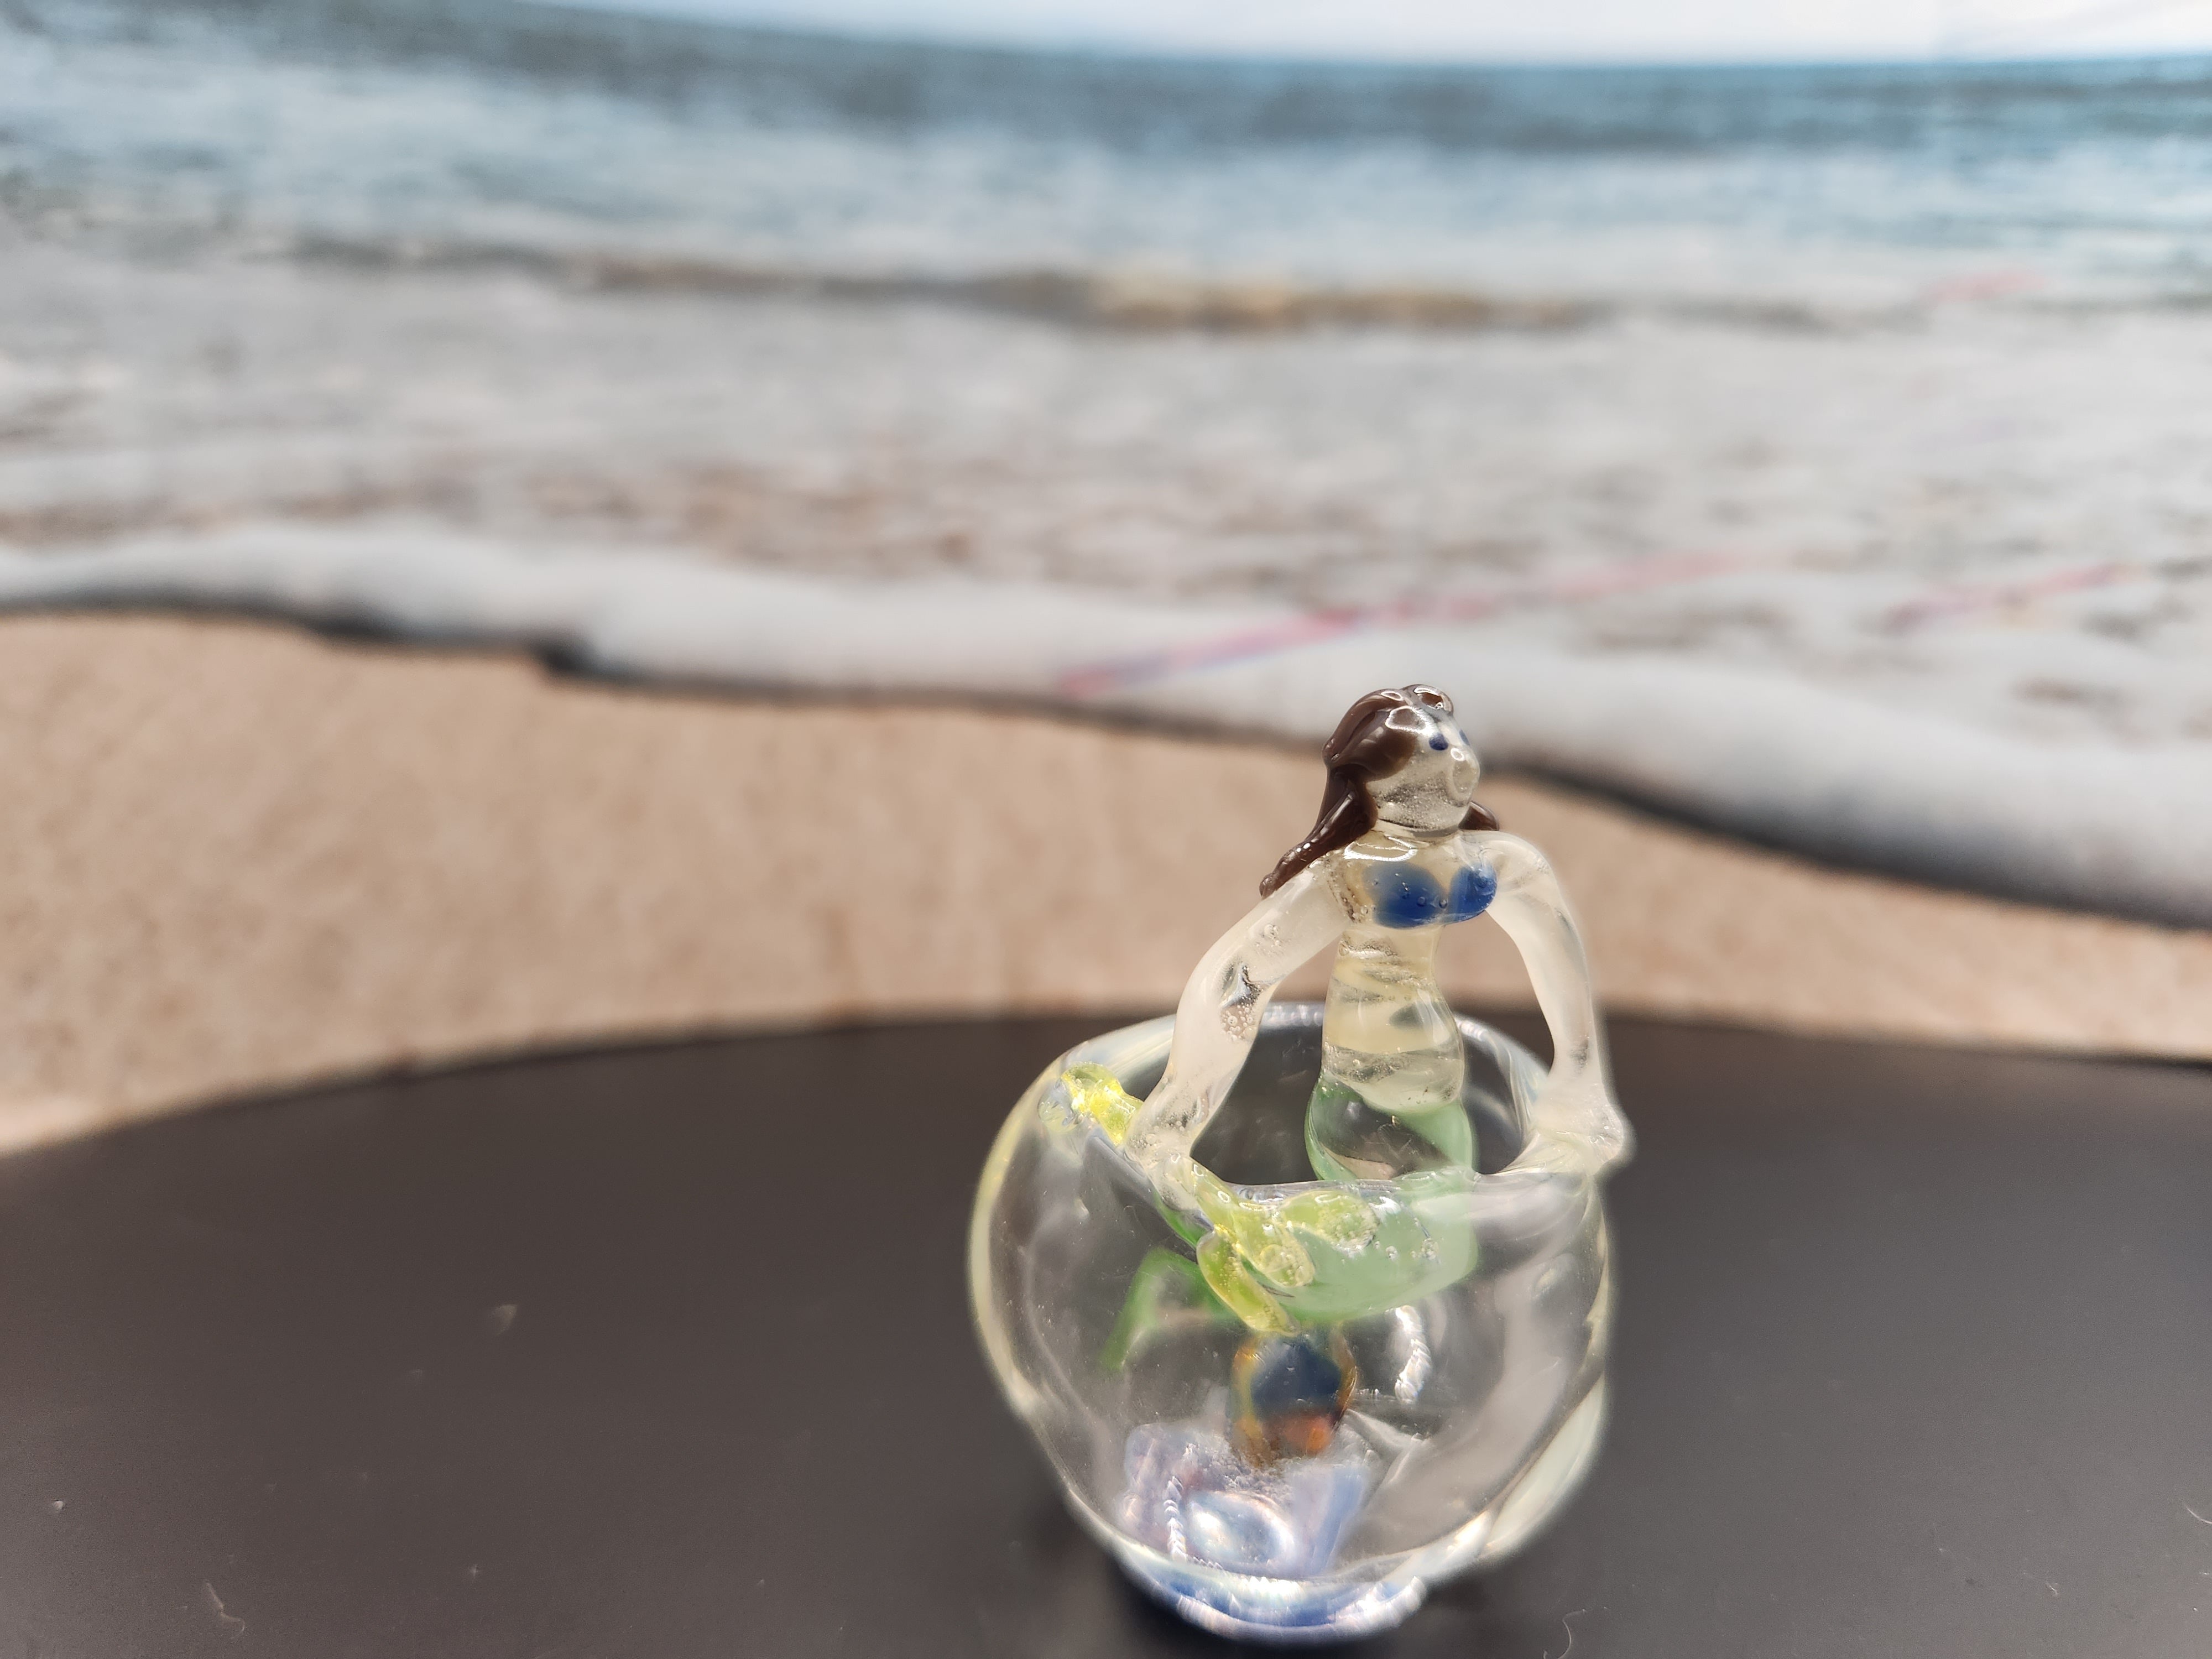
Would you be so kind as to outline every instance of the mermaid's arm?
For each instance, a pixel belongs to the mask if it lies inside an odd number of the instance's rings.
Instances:
[[[1190,1212],[1200,1209],[1187,1155],[1239,1073],[1275,988],[1288,974],[1334,940],[1349,921],[1333,886],[1318,867],[1310,867],[1265,899],[1218,940],[1193,971],[1180,998],[1167,1069],[1130,1126],[1123,1147],[1171,1204]]]
[[[1554,1057],[1545,1083],[1530,1109],[1528,1128],[1552,1141],[1554,1153],[1593,1165],[1610,1164],[1628,1152],[1628,1126],[1613,1100],[1592,984],[1580,935],[1554,872],[1539,849],[1516,836],[1498,832],[1468,831],[1460,838],[1463,855],[1492,869],[1498,884],[1488,911],[1515,943],[1551,1035]]]

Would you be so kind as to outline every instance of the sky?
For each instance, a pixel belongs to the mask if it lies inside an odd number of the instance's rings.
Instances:
[[[2212,51],[2212,0],[585,0],[586,3],[844,32],[1036,46],[1437,61],[1771,61],[2105,55]]]

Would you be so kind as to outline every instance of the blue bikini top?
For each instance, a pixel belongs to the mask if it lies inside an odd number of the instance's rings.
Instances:
[[[1482,915],[1498,891],[1496,873],[1487,864],[1462,866],[1453,876],[1448,888],[1426,869],[1411,861],[1380,860],[1364,864],[1363,879],[1374,906],[1374,921],[1382,926],[1403,929],[1461,921]]]

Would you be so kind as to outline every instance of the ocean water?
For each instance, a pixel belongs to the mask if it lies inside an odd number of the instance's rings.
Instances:
[[[1160,61],[811,38],[495,0],[11,0],[0,9],[0,553],[31,600],[139,581],[282,607],[338,605],[404,621],[437,585],[440,629],[532,637],[585,562],[602,611],[717,570],[789,624],[671,648],[668,672],[825,680],[839,642],[805,633],[907,605],[884,582],[963,584],[923,638],[872,633],[875,679],[1309,734],[1352,676],[1436,662],[1480,690],[1468,723],[1492,753],[1808,851],[1999,890],[2188,920],[2212,919],[2202,831],[2212,780],[2212,62],[1548,70]],[[2100,778],[2089,830],[2060,829],[2051,799]]]
[[[907,285],[1015,307],[1115,309],[1093,285],[1220,285],[1226,321],[1237,289],[1353,290],[1328,320],[1358,319],[1364,289],[1382,319],[1555,321],[1647,310],[1779,325],[1902,320],[1939,305],[2001,297],[2045,306],[2206,306],[2212,289],[2212,60],[2051,65],[1553,70],[1158,61],[814,39],[498,0],[16,0],[0,17],[9,209],[29,228],[106,228],[146,246],[216,246],[375,264],[558,266],[586,280],[752,289],[780,282],[879,297]]]

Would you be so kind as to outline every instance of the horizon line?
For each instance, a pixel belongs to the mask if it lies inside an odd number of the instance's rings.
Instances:
[[[2203,43],[2187,46],[2069,50],[2051,46],[2004,50],[1972,45],[1940,45],[1922,50],[1810,52],[1802,55],[1752,51],[1737,55],[1717,52],[1559,54],[1378,49],[1361,52],[1292,46],[1260,47],[1189,41],[1149,41],[1134,35],[1094,32],[996,31],[960,27],[875,27],[860,21],[805,21],[783,15],[742,15],[717,10],[706,0],[514,0],[541,9],[641,19],[799,40],[1020,56],[1077,58],[1140,63],[1393,70],[1625,70],[2008,68],[2154,65],[2212,60],[2212,33]],[[1974,38],[2005,35],[2005,30],[1976,30]]]

